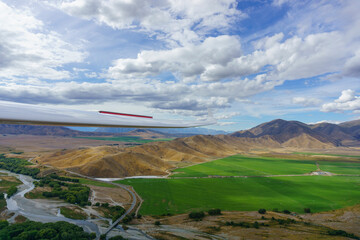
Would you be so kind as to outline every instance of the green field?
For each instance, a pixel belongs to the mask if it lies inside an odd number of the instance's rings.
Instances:
[[[351,162],[327,161],[318,161],[319,165],[321,170],[329,172],[336,174],[355,174],[360,175],[360,162]]]
[[[298,177],[277,177],[229,178],[177,179],[135,179],[120,181],[120,183],[125,184],[132,185],[144,200],[140,213],[144,215],[160,215],[166,213],[183,213],[195,210],[207,210],[211,208],[219,208],[223,210],[254,211],[261,208],[270,209],[278,208],[280,210],[286,209],[293,211],[302,213],[304,208],[310,208],[312,212],[326,211],[360,203],[360,177],[335,176],[331,177],[321,176],[300,176]]]
[[[85,184],[90,185],[104,187],[114,188],[118,187],[110,183],[102,182],[88,179],[82,178],[76,178],[79,179],[79,183],[81,184]]]
[[[312,212],[326,211],[356,204],[360,204],[360,177],[356,176],[301,176],[301,174],[316,171],[316,162],[311,160],[293,160],[263,157],[247,157],[238,155],[175,170],[176,174],[170,179],[129,179],[116,182],[133,186],[137,192],[144,200],[140,212],[144,215],[158,215],[170,213],[175,214],[189,212],[193,210],[207,210],[211,208],[219,208],[223,210],[254,211],[263,208],[270,210],[276,208],[280,210],[288,210],[302,213],[305,208],[310,208]],[[360,162],[317,161],[322,170],[340,174],[360,174]],[[269,177],[260,177],[264,175],[286,175],[289,174],[299,174],[299,176]],[[254,176],[252,177],[234,177],[220,178],[206,177],[211,175],[224,176]],[[201,177],[199,178],[185,178],[187,177]]]
[[[78,138],[91,139],[95,140],[112,141],[128,142],[143,143],[153,142],[160,141],[169,141],[174,139],[172,138],[153,139],[144,139],[140,137],[132,136],[122,136],[120,137],[75,137]]]
[[[253,176],[274,175],[301,174],[308,173],[316,170],[316,161],[300,160],[293,160],[276,158],[262,157],[251,157],[236,155],[214,161],[174,170],[172,177],[205,177],[210,175],[225,176]]]

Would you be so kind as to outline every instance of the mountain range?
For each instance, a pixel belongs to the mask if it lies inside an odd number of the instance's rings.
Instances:
[[[154,142],[130,148],[122,148],[107,146],[94,147],[85,149],[61,151],[42,156],[36,159],[39,163],[49,164],[57,167],[71,170],[86,175],[98,177],[123,177],[137,175],[166,175],[168,170],[180,165],[198,163],[235,154],[248,152],[254,149],[270,149],[281,148],[294,150],[303,149],[324,149],[335,148],[338,146],[359,146],[360,144],[358,133],[360,126],[359,122],[350,122],[339,125],[327,123],[309,125],[296,121],[287,121],[279,119],[259,125],[249,130],[235,132],[231,134],[211,135],[199,135],[181,138],[165,142]]]

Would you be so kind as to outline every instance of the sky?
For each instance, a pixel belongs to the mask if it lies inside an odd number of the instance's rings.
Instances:
[[[311,1],[281,0],[108,0],[0,0],[0,100],[10,101],[85,110],[102,110],[150,115],[157,119],[202,120],[213,116],[219,123],[209,128],[230,131],[234,131],[251,128],[261,123],[275,119],[295,120],[307,123],[329,122],[336,123],[360,119],[360,0],[316,0]]]

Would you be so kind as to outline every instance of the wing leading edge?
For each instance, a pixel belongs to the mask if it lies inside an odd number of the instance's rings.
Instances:
[[[189,122],[169,120],[157,120],[150,118],[142,118],[123,115],[105,114],[98,112],[76,110],[59,108],[53,108],[29,104],[25,104],[12,102],[0,101],[0,124],[18,124],[41,125],[66,126],[102,127],[122,127],[145,128],[182,128],[195,127],[215,124],[216,122],[212,120],[208,121],[203,121]]]

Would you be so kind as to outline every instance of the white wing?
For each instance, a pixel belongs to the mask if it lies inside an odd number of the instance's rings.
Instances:
[[[0,101],[0,124],[22,124],[45,125],[71,126],[102,127],[123,127],[146,128],[181,128],[194,127],[215,124],[215,121],[208,121],[186,122],[180,121],[160,120],[139,116],[126,116],[110,114],[106,114],[98,112],[74,110],[70,109],[54,108],[47,107],[28,104],[15,103],[13,102]]]

